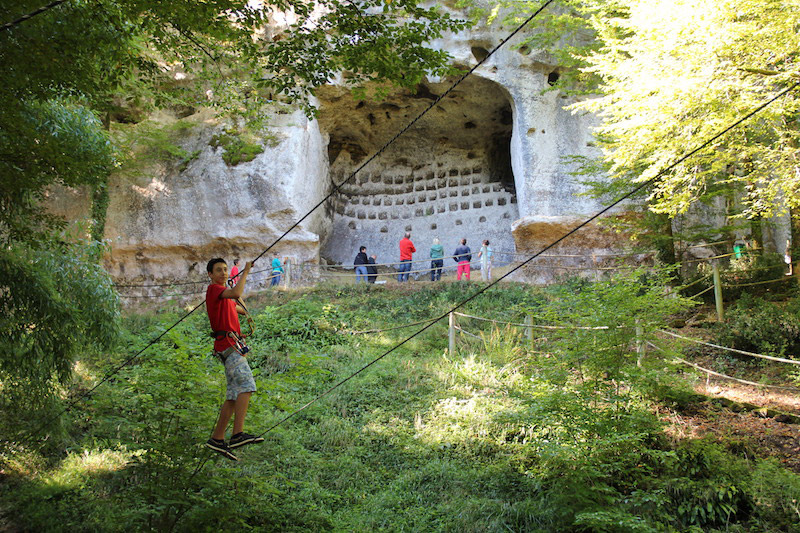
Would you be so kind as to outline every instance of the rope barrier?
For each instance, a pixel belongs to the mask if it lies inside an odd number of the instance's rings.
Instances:
[[[477,339],[479,340],[483,340],[480,336],[476,335],[465,330],[459,326],[455,325],[454,328],[462,333]]]
[[[713,275],[714,274],[708,274],[686,285],[674,288],[676,289],[674,290],[684,290],[702,281],[707,279]]]
[[[611,252],[607,253],[603,252],[593,253],[588,255],[586,254],[544,254],[538,257],[553,258],[573,258],[590,257],[593,259],[601,257],[629,257],[639,255],[652,255],[658,252],[654,250],[646,251],[636,252],[632,251],[615,253]],[[505,255],[510,255],[520,257],[527,257],[527,255],[514,252],[495,252],[496,254]]]
[[[375,266],[373,267],[381,266],[394,267],[402,263],[398,260],[393,262],[383,263],[376,263],[364,265],[347,265],[343,264],[339,265],[313,265],[321,268],[345,268],[350,269],[359,266]],[[429,262],[435,260],[441,260],[452,259],[465,254],[459,254],[457,255],[452,255],[435,258],[413,259],[411,263],[420,263]],[[468,255],[477,255],[477,252],[472,252]],[[496,256],[499,252],[493,252]]]
[[[367,274],[367,276],[387,276],[394,277],[400,275],[420,273],[430,273],[435,268],[427,267],[421,269],[405,271],[383,272],[379,272],[375,274]],[[357,275],[355,272],[349,273],[324,271],[320,271],[320,275],[332,277],[342,277],[353,278]],[[455,272],[458,265],[449,265],[441,267],[442,272]],[[481,269],[471,268],[475,265],[480,265],[480,261],[474,261],[470,263],[471,271],[478,271]],[[492,268],[496,268],[508,266],[508,264],[504,265],[492,264]],[[362,266],[375,266],[373,265],[359,265]]]
[[[765,284],[774,283],[781,281],[786,281],[796,277],[796,275],[789,276],[785,275],[783,277],[771,280],[739,284],[735,284],[729,285],[727,284],[723,287],[728,288],[734,288],[752,286]]]
[[[681,363],[695,368],[708,374],[722,378],[753,386],[785,390],[800,392],[800,389],[794,387],[763,384],[737,378],[708,369],[705,368],[681,358],[674,353],[656,345],[651,342],[647,341],[648,345],[658,350],[675,358],[675,360]]]
[[[147,288],[164,287],[199,284],[208,284],[210,279],[206,278],[205,279],[196,281],[175,282],[151,284],[112,284],[118,288]],[[260,270],[252,270],[248,275],[253,275],[268,272],[272,272],[272,268],[270,267]]]
[[[527,267],[535,269],[590,271],[617,271],[633,269],[638,267],[630,265],[611,267],[586,266],[546,265],[535,264]],[[207,278],[203,280],[149,284],[113,284],[117,288],[149,288],[204,284],[208,283]],[[355,275],[354,269],[357,265],[334,265],[306,264],[305,268],[318,269],[322,272],[331,269],[342,269],[352,271],[345,273],[327,272],[323,275],[347,277]],[[561,257],[582,258],[594,258],[597,254],[542,254],[537,258],[557,258]],[[766,266],[743,270],[722,273],[726,275],[745,273],[777,268],[776,266]],[[402,263],[400,261],[384,263],[376,263],[358,266],[375,267],[388,267],[395,268]],[[529,255],[512,252],[492,251],[495,256],[500,255],[529,258]],[[702,259],[682,261],[684,263],[701,262],[718,258],[728,257],[735,254],[731,253]],[[683,290],[711,276],[707,275],[681,287],[676,287],[677,290]],[[409,274],[430,272],[433,268],[426,267],[408,271]],[[655,252],[632,252],[628,254],[605,254],[609,256],[616,256],[648,254]],[[452,271],[456,269],[458,265],[442,265],[442,270]],[[272,271],[271,267],[261,270],[250,271],[251,276],[256,274]],[[502,268],[515,262],[502,264],[492,261],[493,268]],[[392,276],[400,273],[396,272],[381,272],[372,275],[387,276]],[[434,259],[415,259],[410,263],[428,263]],[[470,262],[471,266],[482,265],[480,258]],[[774,280],[754,283],[759,284],[776,282],[786,278],[779,278]],[[157,296],[122,296],[134,298],[159,297]],[[439,258],[443,260],[455,258],[456,254]],[[728,287],[748,286],[748,284],[726,285]],[[199,294],[201,291],[190,293],[182,293],[182,295]]]
[[[729,257],[735,255],[735,252],[730,253],[722,254],[705,258],[700,258],[681,261],[685,264],[699,262],[703,262],[722,258]]]
[[[352,335],[355,335],[377,333],[380,333],[393,330],[402,329],[426,323],[432,321],[438,320],[441,318],[434,318],[407,324],[404,325],[381,329],[376,329],[360,331],[354,331],[348,332]]]
[[[120,294],[121,298],[137,299],[156,298],[165,299],[177,297],[196,295],[204,293],[206,290],[206,286],[196,291],[179,293],[170,293],[158,295],[154,295],[150,294],[146,295],[130,295]],[[271,275],[256,281],[259,283],[263,283],[274,278],[279,277],[279,275]],[[209,284],[208,279],[202,283]],[[258,271],[261,272],[265,272],[268,270]]]
[[[728,240],[714,241],[716,242],[697,244],[688,246],[683,250],[694,248],[699,248],[712,246],[720,244],[724,244],[732,242],[734,242],[729,239]]]
[[[705,289],[691,296],[694,298],[702,295],[708,292],[714,288],[714,285],[711,285]]]
[[[681,335],[663,329],[659,331],[673,337],[699,344],[740,354],[780,362],[787,363],[796,365],[800,365],[800,360],[795,360],[778,357],[755,353],[710,343]]]
[[[571,330],[601,330],[622,329],[632,327],[630,326],[598,326],[594,327],[586,326],[556,326],[548,325],[530,324],[507,322],[470,315],[458,312],[454,312],[455,315],[467,318],[507,325],[517,326],[521,327],[554,330],[566,329]]]

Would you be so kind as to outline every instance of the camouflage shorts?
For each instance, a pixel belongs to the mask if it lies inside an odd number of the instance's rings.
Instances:
[[[226,382],[227,387],[226,394],[226,400],[236,400],[241,393],[256,391],[256,385],[250,368],[246,358],[241,355],[233,348],[229,348],[221,353],[224,358]]]

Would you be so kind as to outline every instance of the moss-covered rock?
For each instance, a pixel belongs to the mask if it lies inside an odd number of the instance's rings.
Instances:
[[[208,144],[214,148],[221,147],[225,150],[221,156],[227,165],[232,166],[251,161],[258,155],[264,151],[263,145],[249,139],[245,139],[243,135],[237,133],[223,132],[213,136]]]

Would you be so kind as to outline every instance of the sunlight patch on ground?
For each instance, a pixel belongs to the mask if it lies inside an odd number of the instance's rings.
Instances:
[[[484,395],[476,391],[474,397],[463,399],[453,397],[441,400],[436,404],[427,416],[418,416],[415,420],[416,438],[422,442],[428,444],[454,443],[460,441],[465,441],[480,437],[486,437],[491,433],[491,429],[497,425],[496,417],[514,408],[513,402],[508,399]]]
[[[70,453],[57,469],[46,480],[46,484],[65,486],[80,486],[85,482],[87,477],[114,472],[120,470],[126,466],[135,453],[125,450],[85,450],[79,453]]]

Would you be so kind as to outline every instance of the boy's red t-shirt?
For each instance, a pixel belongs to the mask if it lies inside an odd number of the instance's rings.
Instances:
[[[206,294],[206,303],[210,324],[213,331],[231,331],[241,334],[240,325],[235,300],[221,297],[222,292],[227,288],[221,285],[212,284],[208,286]],[[225,337],[214,342],[214,351],[221,352],[230,347],[235,346],[235,342],[229,337]]]

